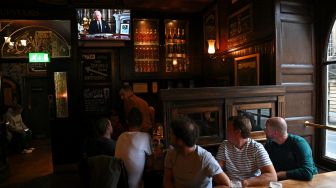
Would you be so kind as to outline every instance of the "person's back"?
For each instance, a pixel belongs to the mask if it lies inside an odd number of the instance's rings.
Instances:
[[[115,141],[111,139],[103,138],[95,138],[93,139],[88,139],[87,144],[86,142],[87,156],[90,157],[100,155],[105,155],[114,156],[115,152]]]
[[[139,109],[142,114],[143,114],[141,127],[143,131],[148,132],[150,132],[153,125],[152,124],[152,123],[150,115],[149,106],[147,102],[141,98],[135,95],[133,95],[128,102],[126,102],[128,106],[125,108],[131,108],[135,107]]]
[[[196,145],[196,142],[199,136],[199,129],[195,122],[189,118],[186,117],[182,118],[178,118],[171,122],[170,127],[171,144],[175,147],[168,150],[165,159],[164,184],[165,187],[176,187],[176,188],[193,187],[212,188],[212,180],[218,185],[224,185],[228,186],[230,184],[230,180],[223,171],[218,163],[210,153],[201,147]]]
[[[129,131],[122,133],[119,137],[117,141],[116,146],[115,156],[122,159],[124,162],[127,170],[128,176],[128,181],[130,188],[136,188],[141,187],[142,183],[142,178],[145,165],[146,155],[151,155],[151,138],[148,133],[140,132],[141,121],[142,121],[141,113],[137,108],[132,108],[128,115]]]
[[[84,149],[87,156],[88,157],[90,157],[100,155],[105,155],[114,156],[115,150],[115,142],[111,137],[113,130],[110,120],[107,118],[100,118],[95,122],[94,127],[96,133],[95,137],[91,138],[88,139],[85,144]]]

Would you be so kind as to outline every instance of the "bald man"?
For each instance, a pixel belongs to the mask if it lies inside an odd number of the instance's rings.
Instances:
[[[264,130],[267,137],[267,141],[265,145],[265,148],[269,155],[277,172],[278,180],[291,179],[305,180],[308,181],[312,179],[313,175],[317,173],[317,168],[316,168],[313,160],[312,151],[307,141],[303,138],[297,135],[289,134],[287,132],[287,123],[283,118],[279,117],[274,117],[266,120],[265,130]]]

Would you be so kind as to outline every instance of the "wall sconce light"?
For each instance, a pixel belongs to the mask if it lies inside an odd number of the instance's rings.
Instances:
[[[5,43],[10,43],[11,37],[4,37],[5,41]]]
[[[27,41],[25,40],[20,40],[22,46],[26,46],[27,45]]]
[[[210,39],[206,41],[208,41],[208,54],[214,54],[215,52],[215,41],[217,40]]]

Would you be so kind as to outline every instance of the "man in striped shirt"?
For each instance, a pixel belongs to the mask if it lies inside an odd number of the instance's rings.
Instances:
[[[234,116],[229,119],[227,126],[227,140],[223,141],[219,148],[216,158],[226,174],[229,176],[230,180],[241,181],[242,187],[252,186],[269,185],[269,182],[273,181],[277,181],[277,177],[276,172],[270,159],[267,153],[262,144],[255,141],[250,138],[251,127],[251,123],[249,118],[244,116]]]

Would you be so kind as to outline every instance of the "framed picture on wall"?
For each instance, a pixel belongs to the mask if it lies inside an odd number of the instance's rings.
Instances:
[[[238,86],[248,86],[259,85],[259,53],[255,54],[240,57],[234,58],[234,65],[235,81],[235,85]]]
[[[217,5],[215,5],[204,14],[203,18],[204,40],[204,52],[207,53],[208,49],[208,43],[207,41],[211,39],[216,41],[215,44],[216,49],[219,49],[219,35],[218,26],[219,28],[218,19],[218,9]]]

